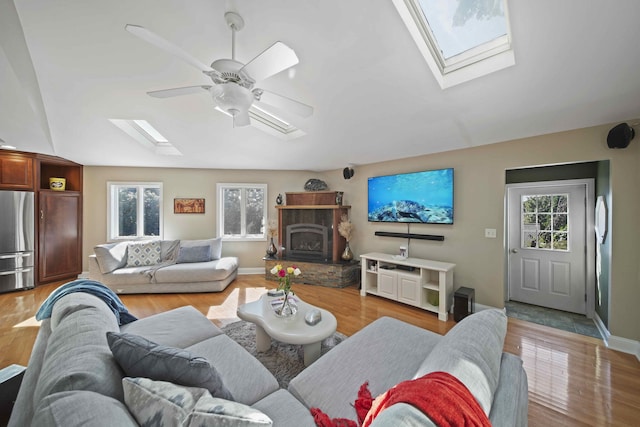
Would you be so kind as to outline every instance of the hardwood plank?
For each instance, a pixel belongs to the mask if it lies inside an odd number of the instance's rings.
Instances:
[[[601,340],[558,330],[516,319],[509,319],[504,350],[522,357],[529,383],[529,425],[598,426],[637,425],[640,414],[640,362],[633,356],[608,349]],[[374,296],[361,297],[355,286],[340,289],[296,284],[293,289],[303,300],[331,311],[338,319],[338,331],[349,336],[381,316],[391,316],[442,335],[455,325],[455,321],[439,322],[436,314]],[[133,314],[140,318],[185,305],[192,305],[219,326],[238,320],[235,314],[238,305],[258,299],[267,289],[275,287],[275,283],[265,280],[263,275],[242,275],[224,291],[217,293],[147,295],[122,295],[121,299]],[[38,328],[34,318],[37,309],[47,296],[63,281],[38,287],[33,290],[0,294],[0,306],[4,308],[0,314],[0,368],[13,363],[27,365]]]

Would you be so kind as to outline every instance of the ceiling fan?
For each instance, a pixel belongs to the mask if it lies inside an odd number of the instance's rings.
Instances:
[[[299,60],[293,49],[280,41],[276,42],[257,56],[245,64],[235,60],[235,33],[244,27],[244,21],[238,13],[228,10],[225,14],[225,19],[232,32],[232,59],[216,59],[209,67],[179,47],[147,29],[137,25],[128,24],[124,27],[128,32],[153,45],[176,56],[187,63],[199,69],[213,81],[213,85],[198,85],[147,92],[151,97],[164,98],[208,91],[219,109],[232,116],[234,127],[251,125],[249,111],[253,104],[265,104],[306,118],[313,114],[313,107],[261,88],[254,88],[255,83],[270,77],[297,64]]]

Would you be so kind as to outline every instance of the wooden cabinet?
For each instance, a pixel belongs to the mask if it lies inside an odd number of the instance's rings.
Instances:
[[[361,272],[362,276],[361,295],[371,294],[409,304],[438,314],[439,320],[446,321],[452,304],[453,294],[453,271],[456,264],[413,258],[401,258],[381,253],[368,253],[361,256]]]
[[[82,270],[81,234],[82,214],[82,200],[79,192],[42,190],[39,194],[38,249],[38,282],[42,283],[69,278],[75,278]]]
[[[18,190],[35,192],[36,241],[35,246],[36,285],[56,280],[75,279],[82,271],[82,210],[83,166],[79,164],[58,157],[40,154],[16,151],[0,151],[0,190]],[[49,178],[65,178],[65,191],[49,190]]]
[[[19,154],[9,153],[0,153],[0,189],[10,190],[34,191],[34,159]]]

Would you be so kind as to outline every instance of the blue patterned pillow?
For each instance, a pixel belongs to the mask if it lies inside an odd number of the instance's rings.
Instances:
[[[160,241],[157,240],[153,241],[129,243],[127,247],[127,267],[135,267],[155,265],[161,262],[161,245]]]
[[[192,427],[208,425],[217,426],[231,426],[264,427],[272,426],[272,420],[260,411],[239,403],[213,397],[205,388],[183,387],[165,381],[155,381],[145,378],[133,378],[125,377],[122,381],[124,392],[124,400],[127,407],[141,426],[157,426],[161,420],[162,425]]]

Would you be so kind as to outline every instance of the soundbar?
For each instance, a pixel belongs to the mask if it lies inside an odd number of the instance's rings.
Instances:
[[[398,233],[392,232],[376,231],[375,234],[376,236],[391,237],[402,238],[417,239],[439,241],[444,241],[444,236],[440,235],[431,235],[408,233]]]

